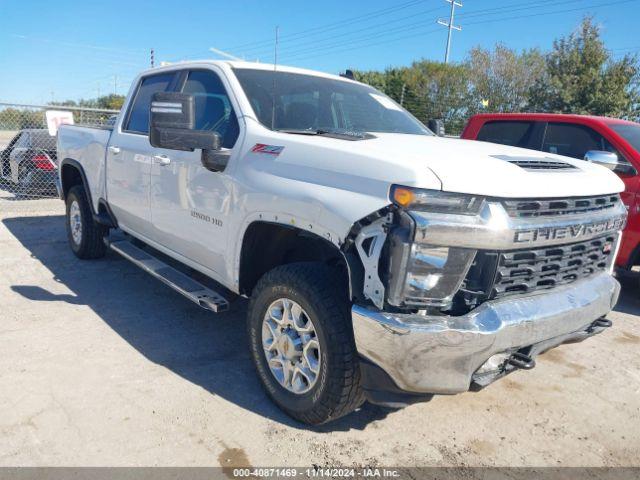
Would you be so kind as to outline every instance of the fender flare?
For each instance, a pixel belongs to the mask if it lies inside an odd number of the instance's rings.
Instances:
[[[353,299],[358,292],[358,282],[362,282],[362,268],[359,264],[359,259],[353,254],[345,252],[341,247],[344,243],[336,233],[322,228],[317,224],[305,219],[296,218],[290,215],[284,214],[276,215],[272,213],[255,214],[246,219],[240,231],[240,240],[238,243],[238,247],[233,255],[234,281],[236,288],[240,288],[240,266],[243,253],[243,248],[245,236],[251,225],[258,223],[270,224],[292,229],[302,232],[307,236],[311,236],[331,246],[339,255],[346,267],[349,287],[349,298]]]
[[[70,158],[66,158],[61,161],[59,166],[60,192],[61,199],[65,201],[68,191],[65,190],[62,180],[62,175],[64,167],[68,165],[77,170],[80,176],[93,218],[96,222],[111,228],[117,228],[117,221],[106,200],[102,198],[98,198],[98,204],[104,207],[105,213],[96,212],[94,206],[91,193],[84,169],[78,161]]]

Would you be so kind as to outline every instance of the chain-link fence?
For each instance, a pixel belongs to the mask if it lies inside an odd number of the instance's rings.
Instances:
[[[56,136],[50,134],[49,125],[73,121],[74,124],[90,126],[101,126],[108,125],[114,121],[118,111],[53,105],[31,105],[0,103],[0,198],[27,199],[51,196],[56,195],[55,180],[57,175],[58,161],[56,153]]]

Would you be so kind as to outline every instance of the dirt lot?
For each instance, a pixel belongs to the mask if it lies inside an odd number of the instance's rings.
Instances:
[[[216,316],[205,312],[114,254],[100,261],[82,262],[74,258],[66,244],[62,203],[56,200],[18,201],[0,199],[0,465],[205,465],[209,466],[358,465],[374,466],[449,465],[604,466],[640,464],[640,285],[634,280],[626,282],[621,301],[610,317],[615,323],[612,329],[581,344],[564,345],[542,356],[534,370],[518,372],[480,392],[436,399],[392,413],[367,405],[353,415],[321,429],[311,429],[287,419],[264,395],[253,372],[245,343],[243,303],[239,302],[233,312]]]

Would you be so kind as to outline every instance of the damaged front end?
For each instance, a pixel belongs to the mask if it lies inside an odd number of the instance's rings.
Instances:
[[[563,205],[563,200],[544,203],[546,210],[530,216],[532,200],[513,201],[398,187],[393,187],[390,192],[391,206],[360,225],[352,239],[362,264],[362,300],[352,307],[355,341],[366,369],[379,372],[363,376],[370,379],[388,375],[382,383],[395,385],[397,392],[414,394],[455,393],[482,386],[517,368],[532,368],[537,354],[562,342],[583,339],[606,328],[604,317],[617,301],[619,286],[611,272],[626,212],[617,195],[587,198],[581,204],[592,206],[578,212],[568,209],[550,212],[549,205]]]

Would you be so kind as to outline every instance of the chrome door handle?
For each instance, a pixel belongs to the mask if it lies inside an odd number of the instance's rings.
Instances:
[[[108,148],[110,152],[114,154],[118,154],[121,152],[121,148],[116,146],[109,146]]]
[[[155,155],[154,157],[157,161],[158,159],[158,163],[163,166],[169,165],[171,163],[171,159],[168,156],[164,155]]]

